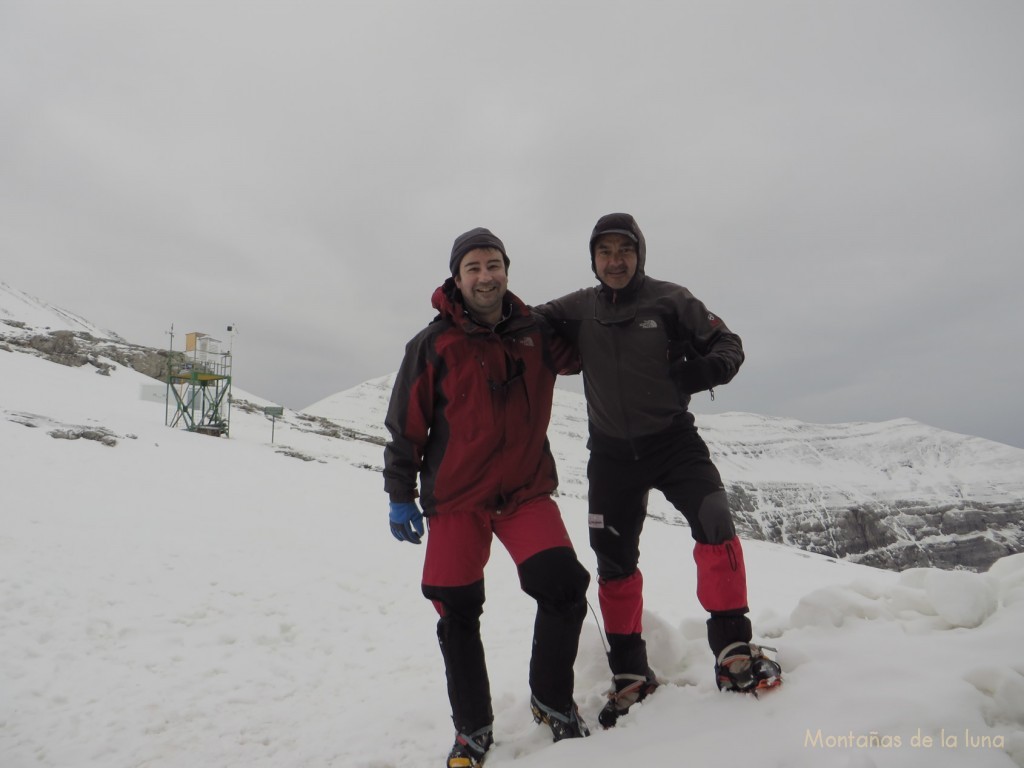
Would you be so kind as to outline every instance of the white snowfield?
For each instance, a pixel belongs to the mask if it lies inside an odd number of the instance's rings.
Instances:
[[[334,418],[342,428],[372,439],[335,438],[324,422],[289,411],[277,421],[273,445],[269,420],[235,402],[229,440],[164,428],[164,406],[139,397],[147,378],[117,365],[108,377],[89,366],[69,369],[17,351],[0,353],[0,764],[4,768],[157,768],[234,767],[441,768],[453,736],[432,606],[418,592],[422,548],[392,539],[379,469],[386,386],[363,387]],[[529,715],[527,677],[533,610],[502,547],[495,545],[487,577],[488,602],[483,622],[494,703],[496,745],[487,768],[574,765],[857,767],[1024,766],[1024,554],[1002,559],[985,574],[918,569],[899,574],[831,560],[778,545],[746,542],[751,612],[758,641],[777,648],[787,682],[759,699],[717,692],[696,596],[689,530],[651,520],[641,545],[646,588],[645,626],[653,668],[667,684],[607,732],[595,724],[609,680],[600,631],[591,615],[584,627],[576,669],[576,697],[593,737],[556,744]],[[565,487],[583,488],[584,440],[567,434],[574,423],[564,420],[555,446]],[[591,568],[583,494],[574,491],[559,502],[582,561]]]

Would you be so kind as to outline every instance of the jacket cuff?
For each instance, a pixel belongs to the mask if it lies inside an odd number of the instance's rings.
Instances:
[[[724,361],[716,357],[708,357],[703,359],[706,365],[705,375],[709,383],[710,388],[726,383],[732,378],[727,373],[727,366]]]

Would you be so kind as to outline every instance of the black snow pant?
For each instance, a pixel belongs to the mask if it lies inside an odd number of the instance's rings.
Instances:
[[[600,601],[609,645],[609,664],[613,674],[646,674],[649,669],[641,622],[643,577],[639,569],[639,542],[647,511],[648,491],[658,489],[688,522],[695,544],[694,554],[698,571],[698,595],[710,615],[707,623],[709,644],[716,657],[729,643],[751,639],[742,555],[721,478],[705,444],[694,430],[670,435],[638,459],[634,454],[605,453],[592,449],[588,467],[590,527],[590,544],[597,557]]]
[[[586,615],[586,593],[590,577],[570,547],[558,547],[541,551],[524,561],[518,568],[521,588],[537,601],[529,675],[530,691],[544,704],[561,712],[573,706],[573,665],[577,654],[580,631]],[[494,722],[485,655],[480,633],[480,623],[485,595],[483,579],[467,586],[453,587],[423,586],[423,594],[441,608],[442,615],[437,624],[438,639],[445,664],[447,684],[456,732],[468,734]]]

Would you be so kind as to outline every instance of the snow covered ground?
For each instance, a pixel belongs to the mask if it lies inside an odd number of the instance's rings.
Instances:
[[[164,406],[139,395],[150,380],[122,367],[103,377],[90,366],[69,369],[29,355],[0,350],[0,767],[238,767],[440,768],[453,738],[432,608],[417,590],[422,548],[396,542],[388,531],[378,443],[329,436],[291,411],[272,429],[263,415],[233,408],[230,440],[164,428]],[[629,766],[1024,766],[1024,661],[1019,650],[1024,623],[1024,554],[1000,560],[987,574],[925,570],[889,573],[755,541],[746,543],[753,620],[759,640],[778,649],[787,684],[758,700],[717,692],[696,597],[688,529],[651,521],[642,541],[647,603],[645,619],[653,667],[668,684],[612,730],[558,745],[530,718],[526,683],[533,605],[518,589],[514,568],[498,545],[489,565],[484,630],[495,700],[497,745],[487,767],[577,764],[598,768]],[[608,683],[602,640],[592,616],[585,625],[577,667],[576,699],[593,727]],[[593,563],[586,539],[585,502],[575,494],[559,501],[582,561]],[[347,428],[374,434],[375,403],[352,397]],[[561,440],[555,451],[582,463],[584,443]],[[98,439],[55,439],[83,433]],[[563,472],[563,484],[583,482]]]

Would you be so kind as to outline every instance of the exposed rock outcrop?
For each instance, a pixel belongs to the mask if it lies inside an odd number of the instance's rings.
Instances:
[[[101,375],[108,375],[113,367],[102,359],[109,360],[161,381],[166,381],[168,369],[179,369],[189,361],[184,353],[159,350],[118,340],[98,338],[89,333],[64,330],[53,331],[43,334],[5,334],[0,327],[0,346],[7,351],[19,351],[31,353],[56,363],[72,367],[80,367],[87,364],[93,365]],[[12,328],[24,329],[24,324],[18,325],[5,321]]]

